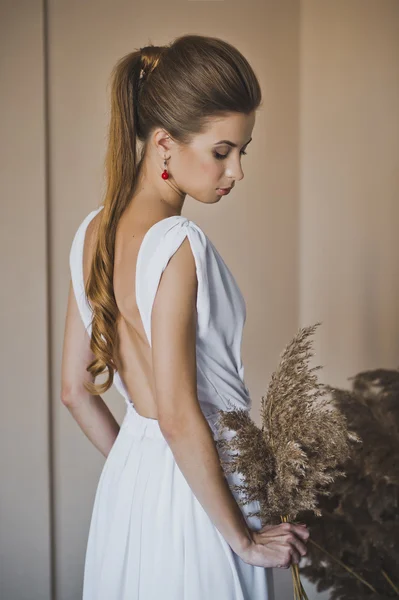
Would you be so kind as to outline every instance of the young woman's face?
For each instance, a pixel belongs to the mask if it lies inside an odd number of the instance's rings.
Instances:
[[[171,153],[170,170],[174,180],[180,190],[197,200],[206,203],[216,203],[224,196],[220,192],[220,188],[228,188],[234,185],[244,177],[241,161],[243,156],[250,141],[255,121],[255,111],[249,115],[234,113],[222,118],[218,117],[212,120],[206,132],[196,136],[188,146],[174,146]]]

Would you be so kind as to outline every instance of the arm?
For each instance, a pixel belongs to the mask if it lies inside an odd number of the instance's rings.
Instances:
[[[103,400],[100,395],[91,395],[83,386],[84,380],[93,381],[92,377],[86,370],[86,366],[93,360],[94,356],[90,349],[90,340],[81,318],[71,283],[70,282],[64,336],[62,363],[61,388],[61,399],[86,436],[106,458],[119,432],[119,425]]]
[[[196,497],[218,530],[237,554],[250,545],[252,541],[245,519],[229,487],[222,468],[211,430],[202,412],[197,398],[196,363],[196,304],[197,284],[195,262],[187,237],[171,259],[162,276],[154,302],[151,319],[153,365],[159,424],[179,467]]]

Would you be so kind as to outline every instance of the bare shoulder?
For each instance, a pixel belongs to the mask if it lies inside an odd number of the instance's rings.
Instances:
[[[91,219],[86,229],[83,247],[83,272],[85,284],[87,281],[91,264],[93,257],[95,245],[97,239],[98,229],[101,217],[101,212]]]
[[[191,299],[195,298],[198,284],[197,280],[195,259],[193,253],[189,239],[185,237],[181,244],[174,254],[170,258],[167,266],[162,274],[154,307],[156,303],[173,302],[177,304],[181,304],[180,309],[184,305],[190,304]]]

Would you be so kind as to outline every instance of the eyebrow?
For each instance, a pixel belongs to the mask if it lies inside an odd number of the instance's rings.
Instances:
[[[222,144],[226,144],[234,148],[238,147],[237,144],[234,143],[228,140],[222,140],[214,144],[215,146],[218,145]],[[244,146],[248,144],[252,141],[252,136],[244,145]]]

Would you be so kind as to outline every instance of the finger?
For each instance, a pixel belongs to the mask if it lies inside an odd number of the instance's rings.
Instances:
[[[281,524],[275,524],[271,525],[266,525],[261,528],[258,532],[259,533],[265,533],[269,532],[272,533],[280,531]]]
[[[286,543],[287,532],[281,532],[277,531],[276,533],[269,532],[261,533],[257,532],[253,535],[255,542],[259,544],[266,545],[273,543],[277,543],[284,546]]]
[[[306,526],[298,525],[291,523],[287,522],[280,525],[283,532],[292,532],[303,540],[306,541],[309,537],[310,533]]]
[[[258,538],[258,543],[266,543],[272,541],[282,541],[281,539],[287,532],[281,529],[281,524],[276,525],[267,525],[261,528],[260,530],[251,532],[253,535]]]
[[[305,556],[307,553],[307,548],[305,544],[297,537],[293,534],[289,534],[287,539],[288,543],[290,543],[294,550],[296,550],[301,556]]]
[[[293,530],[295,534],[296,535],[304,541],[306,542],[308,539],[310,535],[310,533],[307,527],[302,526],[298,525],[293,525],[294,529]]]
[[[299,552],[296,549],[292,548],[291,563],[292,564],[299,564],[300,560],[301,560],[301,556]]]
[[[308,530],[303,530],[306,528],[290,523],[285,523],[275,526],[266,526],[258,531],[253,533],[256,543],[265,545],[273,542],[282,543],[286,543],[295,539],[300,543],[301,541],[306,543],[307,539],[309,538],[309,534]],[[304,549],[306,554],[306,547],[302,546],[302,552]]]
[[[290,546],[278,542],[273,544],[272,548],[276,561],[276,567],[278,568],[289,569],[292,563],[293,557],[295,554],[295,550]]]

